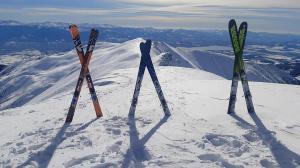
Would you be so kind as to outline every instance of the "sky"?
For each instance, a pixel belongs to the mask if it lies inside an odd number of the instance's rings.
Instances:
[[[250,30],[260,32],[300,34],[300,0],[206,0],[86,0],[0,0],[0,20],[14,20],[24,22],[44,22],[48,21],[57,22],[81,23],[109,24],[118,26],[141,27],[168,28],[183,29],[208,30],[222,30],[227,29],[228,21],[233,18],[239,22],[244,21],[248,22]]]

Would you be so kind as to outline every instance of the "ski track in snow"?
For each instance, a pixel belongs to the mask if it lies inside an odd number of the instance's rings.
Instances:
[[[137,106],[135,118],[127,117],[129,109],[138,69],[136,68],[118,70],[98,78],[94,78],[95,86],[104,117],[96,119],[89,93],[85,85],[84,86],[78,103],[73,122],[69,125],[64,124],[66,115],[72,95],[70,91],[61,92],[38,103],[30,103],[18,108],[0,111],[0,126],[0,167],[133,167],[228,167],[232,168],[245,167],[295,167],[300,166],[300,140],[300,123],[298,118],[299,100],[299,86],[250,82],[250,88],[252,92],[257,115],[248,115],[241,87],[238,88],[238,98],[236,108],[237,114],[229,116],[226,112],[231,81],[227,80],[208,72],[187,68],[165,67],[155,67],[172,115],[165,118],[148,72],[145,73]]]

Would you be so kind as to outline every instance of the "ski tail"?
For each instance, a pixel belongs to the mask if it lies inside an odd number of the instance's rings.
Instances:
[[[143,59],[141,59],[138,73],[136,83],[134,92],[130,108],[129,113],[128,115],[130,116],[134,116],[136,107],[138,101],[138,97],[140,92],[140,90],[142,83],[143,78],[146,66],[144,62],[141,60]]]
[[[228,107],[227,114],[230,114],[235,112],[234,109],[235,111],[236,96],[238,85],[239,75],[238,73],[234,73],[233,76],[231,87],[230,95],[229,99],[229,103]]]
[[[98,100],[98,98],[96,92],[94,88],[94,84],[93,84],[91,76],[89,72],[89,70],[86,76],[86,78],[89,90],[93,103],[97,118],[99,118],[103,116],[103,115],[100,104]]]
[[[244,94],[246,102],[248,113],[253,113],[255,112],[253,103],[252,98],[252,97],[249,86],[247,78],[245,71],[246,70],[241,70],[241,78]]]
[[[68,115],[67,113],[66,123],[68,123],[72,122],[75,111],[79,97],[81,89],[83,84],[84,78],[83,74],[83,70],[81,70],[79,78],[77,82],[75,90],[73,96],[70,107],[69,108]]]

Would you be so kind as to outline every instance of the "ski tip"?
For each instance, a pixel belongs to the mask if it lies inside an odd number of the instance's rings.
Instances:
[[[93,32],[97,32],[98,33],[99,32],[96,28],[92,28],[91,31]]]
[[[149,54],[150,53],[152,41],[148,39],[148,40],[145,41],[147,42],[141,42],[140,45],[140,50],[142,54]]]
[[[146,45],[147,46],[152,44],[152,40],[148,39],[147,38],[146,42],[142,42],[141,41],[140,46],[145,46]]]
[[[152,40],[148,39],[147,39],[145,44],[147,44],[145,45],[151,48],[152,42]]]
[[[229,26],[232,25],[236,25],[236,21],[233,19],[232,18],[229,22]]]
[[[229,22],[228,27],[230,34],[233,28],[236,29],[237,29],[236,22],[234,19],[231,19]]]
[[[70,24],[69,27],[69,29],[73,27],[77,27],[77,25],[75,24]]]
[[[69,29],[71,33],[72,38],[75,39],[79,34],[78,29],[76,25],[70,25]]]
[[[99,31],[97,29],[93,28],[91,30],[90,37],[95,37],[97,40],[99,33]]]
[[[140,50],[143,54],[143,52],[145,46],[145,42],[141,42],[140,45]]]
[[[147,39],[146,42],[146,44],[151,44],[153,42],[149,39]]]
[[[246,29],[247,29],[248,25],[248,23],[244,21],[244,22],[241,23],[240,28],[241,30],[241,28]]]

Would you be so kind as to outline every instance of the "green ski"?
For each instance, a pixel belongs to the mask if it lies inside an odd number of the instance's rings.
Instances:
[[[228,110],[228,114],[234,113],[235,108],[236,96],[238,84],[238,80],[241,79],[242,84],[246,102],[248,111],[249,113],[253,113],[254,112],[254,108],[252,100],[251,92],[250,91],[246,74],[245,69],[245,67],[243,59],[243,53],[247,32],[247,27],[248,27],[246,22],[244,22],[240,25],[239,30],[237,30],[237,26],[235,20],[230,20],[229,25],[229,32],[235,56],[234,67],[233,72],[233,76],[230,95],[229,102]]]

